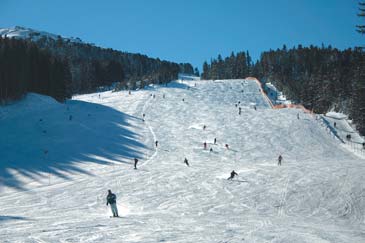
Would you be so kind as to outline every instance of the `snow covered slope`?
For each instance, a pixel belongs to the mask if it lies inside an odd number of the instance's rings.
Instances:
[[[1,154],[0,239],[5,242],[291,242],[364,242],[365,236],[365,163],[340,146],[340,142],[332,137],[309,114],[301,114],[297,120],[297,110],[287,109],[272,110],[263,98],[255,81],[235,80],[173,82],[166,87],[154,87],[132,92],[107,92],[78,96],[65,104],[58,104],[43,96],[31,95],[21,102],[0,109]],[[118,196],[118,205],[122,218],[109,218],[110,210],[105,204],[107,189],[111,189]],[[132,160],[135,156],[140,158],[139,170],[133,170]],[[240,175],[232,181],[225,180],[233,169]],[[276,158],[280,154],[284,157],[282,167],[277,166]],[[202,149],[205,140],[212,151]],[[183,163],[185,156],[189,160],[190,168]],[[155,149],[154,140],[159,140],[159,146]],[[238,105],[243,111],[238,115]],[[146,121],[140,118],[146,113]],[[217,137],[217,144],[212,143]]]
[[[28,28],[17,26],[9,28],[0,28],[0,36],[3,37],[13,38],[26,39],[30,39],[33,41],[37,41],[43,37],[44,38],[48,38],[56,40],[59,38],[70,41],[70,42],[79,43],[83,43],[81,39],[79,38],[72,38],[74,37],[68,38],[62,37],[58,35],[53,34],[43,31],[39,31],[29,28]]]

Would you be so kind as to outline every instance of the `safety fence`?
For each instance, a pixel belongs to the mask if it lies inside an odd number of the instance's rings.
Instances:
[[[330,136],[338,140],[342,143],[350,150],[359,155],[364,156],[365,156],[365,139],[363,143],[353,141],[351,138],[352,137],[342,138],[326,119],[321,115],[316,114],[311,110],[306,109],[303,105],[299,104],[280,104],[274,105],[270,99],[264,91],[262,84],[257,78],[252,77],[248,77],[245,79],[250,80],[252,80],[257,82],[260,88],[260,91],[265,99],[266,99],[271,108],[276,109],[281,109],[290,108],[299,109],[303,111],[305,113],[312,115],[328,133]]]
[[[361,155],[361,157],[365,157],[365,143],[357,142],[353,141],[351,137],[352,136],[347,136],[344,138],[342,137],[338,134],[336,129],[332,126],[331,126],[330,122],[326,120],[323,116],[324,115],[317,115],[316,113],[315,117],[316,119],[323,128],[327,131],[330,136],[338,140],[342,143],[343,143],[346,148],[351,151],[358,155]]]

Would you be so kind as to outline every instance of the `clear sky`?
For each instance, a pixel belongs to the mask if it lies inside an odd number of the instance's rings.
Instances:
[[[87,42],[91,42],[97,45],[130,52],[146,54],[150,56],[177,62],[189,62],[200,69],[204,61],[216,56],[220,53],[223,57],[229,55],[233,51],[249,50],[254,59],[259,58],[261,51],[278,48],[285,44],[289,47],[300,44],[307,45],[313,44],[318,45],[329,44],[340,49],[357,46],[365,42],[365,38],[355,32],[355,25],[361,23],[360,18],[356,16],[357,10],[357,0],[118,0],[4,0],[0,0],[0,27],[9,27],[17,25],[45,31],[68,37],[78,37]]]

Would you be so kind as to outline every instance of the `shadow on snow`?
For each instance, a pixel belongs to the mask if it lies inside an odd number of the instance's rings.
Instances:
[[[143,128],[133,127],[134,132],[130,130],[132,126],[129,122],[139,119],[116,110],[102,105],[80,101],[70,100],[64,104],[55,106],[50,109],[45,109],[15,118],[0,121],[0,152],[1,156],[0,169],[0,190],[5,186],[20,189],[24,189],[24,182],[20,181],[17,175],[21,175],[32,181],[38,181],[45,178],[49,175],[68,179],[67,174],[82,173],[92,175],[86,170],[82,169],[82,164],[90,163],[103,164],[110,164],[110,160],[131,164],[133,158],[142,158],[145,146],[138,141],[140,136],[137,132]]]

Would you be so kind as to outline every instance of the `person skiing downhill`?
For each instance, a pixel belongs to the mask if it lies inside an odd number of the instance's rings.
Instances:
[[[238,174],[233,170],[230,175],[230,177],[226,180],[231,180],[236,176],[238,176]]]
[[[229,145],[227,144],[225,144],[226,149],[229,149]]]
[[[134,169],[138,169],[137,168],[138,159],[136,157],[134,160]]]
[[[207,143],[205,141],[204,143],[203,146],[204,144],[204,149],[207,149]]]
[[[188,161],[186,157],[184,160],[184,163],[188,166],[190,166]]]
[[[155,143],[156,149],[158,146],[158,141],[156,139]]]
[[[218,139],[214,138],[214,144],[216,144],[217,140]]]
[[[107,201],[106,205],[110,204],[111,210],[114,218],[115,217],[119,217],[118,212],[118,211],[116,203],[116,195],[111,192],[111,190],[108,190]]]
[[[281,166],[282,159],[283,159],[282,155],[279,155],[278,160],[278,165]]]

